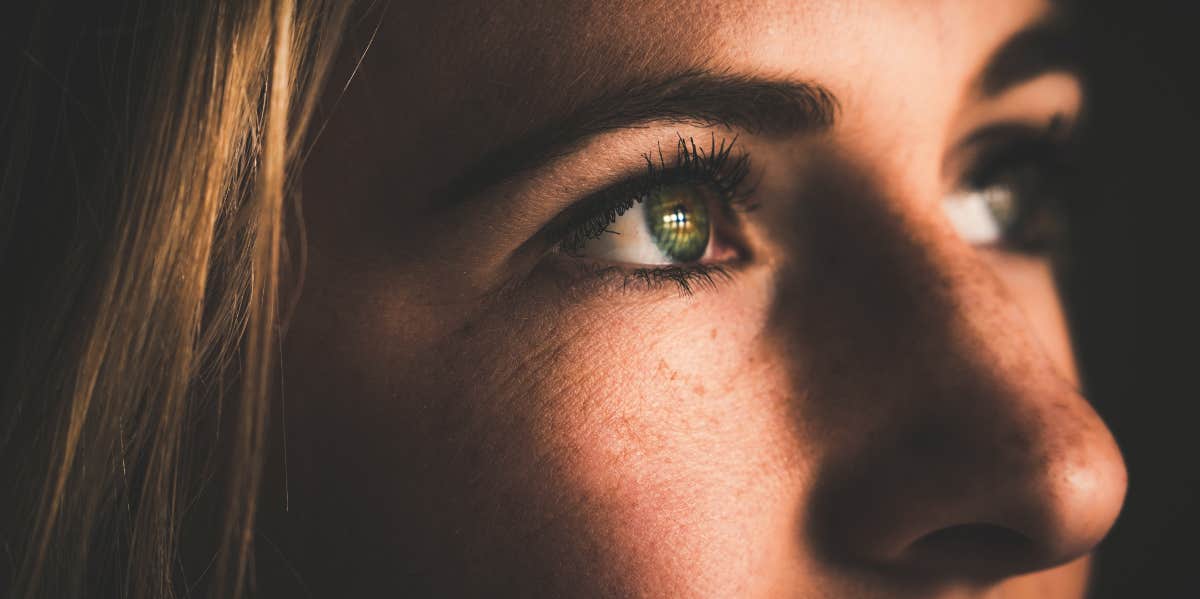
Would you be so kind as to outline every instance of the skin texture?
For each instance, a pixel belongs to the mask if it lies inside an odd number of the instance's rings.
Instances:
[[[263,536],[290,567],[277,576],[264,558],[260,588],[291,596],[296,585],[318,596],[832,597],[1080,597],[1085,593],[1089,554],[1117,517],[1125,490],[1125,468],[1113,438],[1081,394],[1048,258],[965,244],[940,211],[977,152],[965,139],[992,124],[1041,126],[1080,110],[1079,82],[1063,72],[1045,72],[990,95],[980,91],[979,75],[1005,40],[1048,15],[1041,1],[694,2],[689,3],[557,1],[536,8],[517,2],[439,3],[437,10],[393,5],[307,164],[303,188],[309,262],[283,348],[288,511],[266,509]],[[644,165],[643,154],[680,138],[733,138],[751,156],[760,207],[736,225],[747,257],[729,277],[691,293],[587,275],[538,233],[564,209]],[[837,122],[826,132],[771,136],[701,123],[656,121],[601,133],[463,203],[448,204],[443,193],[472,161],[629,79],[652,78],[688,69],[822,84],[838,98]]]

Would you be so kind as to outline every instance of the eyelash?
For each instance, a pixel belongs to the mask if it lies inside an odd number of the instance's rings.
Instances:
[[[680,184],[706,185],[715,192],[719,206],[728,218],[735,211],[746,212],[758,207],[750,201],[754,190],[747,183],[750,167],[749,154],[734,151],[737,138],[718,140],[714,133],[707,148],[696,143],[694,138],[678,137],[674,162],[669,164],[660,146],[657,152],[643,154],[647,167],[644,174],[609,187],[581,203],[582,208],[567,220],[557,247],[563,254],[576,255],[590,241],[606,233],[619,216],[660,188]],[[624,286],[633,284],[653,288],[673,283],[688,295],[698,288],[709,288],[730,277],[729,270],[721,265],[703,264],[687,264],[633,269],[611,266],[599,269],[598,275],[625,274]]]
[[[692,295],[698,290],[714,290],[719,284],[731,279],[733,275],[729,268],[718,264],[694,264],[690,265],[672,265],[649,268],[638,268],[630,270],[617,266],[606,266],[590,272],[591,276],[602,280],[611,276],[620,277],[622,289],[657,289],[674,283],[684,295]]]

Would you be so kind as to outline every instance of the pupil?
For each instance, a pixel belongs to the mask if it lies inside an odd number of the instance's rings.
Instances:
[[[673,228],[682,228],[687,226],[687,212],[685,207],[677,205],[671,213],[663,216],[664,227]]]
[[[702,257],[707,247],[710,236],[707,209],[708,205],[704,197],[693,187],[682,185],[663,188],[647,198],[645,211],[648,228],[657,246],[667,257],[676,262],[692,262]]]

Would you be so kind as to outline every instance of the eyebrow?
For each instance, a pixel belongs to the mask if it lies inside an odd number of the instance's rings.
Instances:
[[[1079,71],[1081,59],[1077,36],[1060,15],[1056,12],[1048,18],[1019,32],[1010,38],[992,55],[977,82],[976,88],[986,97],[994,97],[1014,86],[1051,71],[1064,71],[1075,73]]]
[[[714,73],[707,71],[688,71],[664,78],[641,81],[610,90],[582,103],[581,108],[554,120],[513,142],[489,151],[448,185],[444,193],[438,195],[451,204],[463,202],[523,172],[534,169],[569,152],[583,141],[598,134],[657,121],[737,128],[753,134],[779,136],[826,130],[833,125],[839,109],[838,100],[827,89],[817,84]]]

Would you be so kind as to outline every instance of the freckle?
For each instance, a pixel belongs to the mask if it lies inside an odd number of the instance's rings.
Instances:
[[[715,339],[717,335],[717,329],[713,328],[710,332],[710,339]]]
[[[474,330],[474,326],[471,322],[467,322],[461,326],[457,332],[461,338],[470,338],[473,334]]]
[[[701,384],[697,384],[693,389],[693,390],[698,396],[702,397],[706,395],[706,391],[705,387]]]

